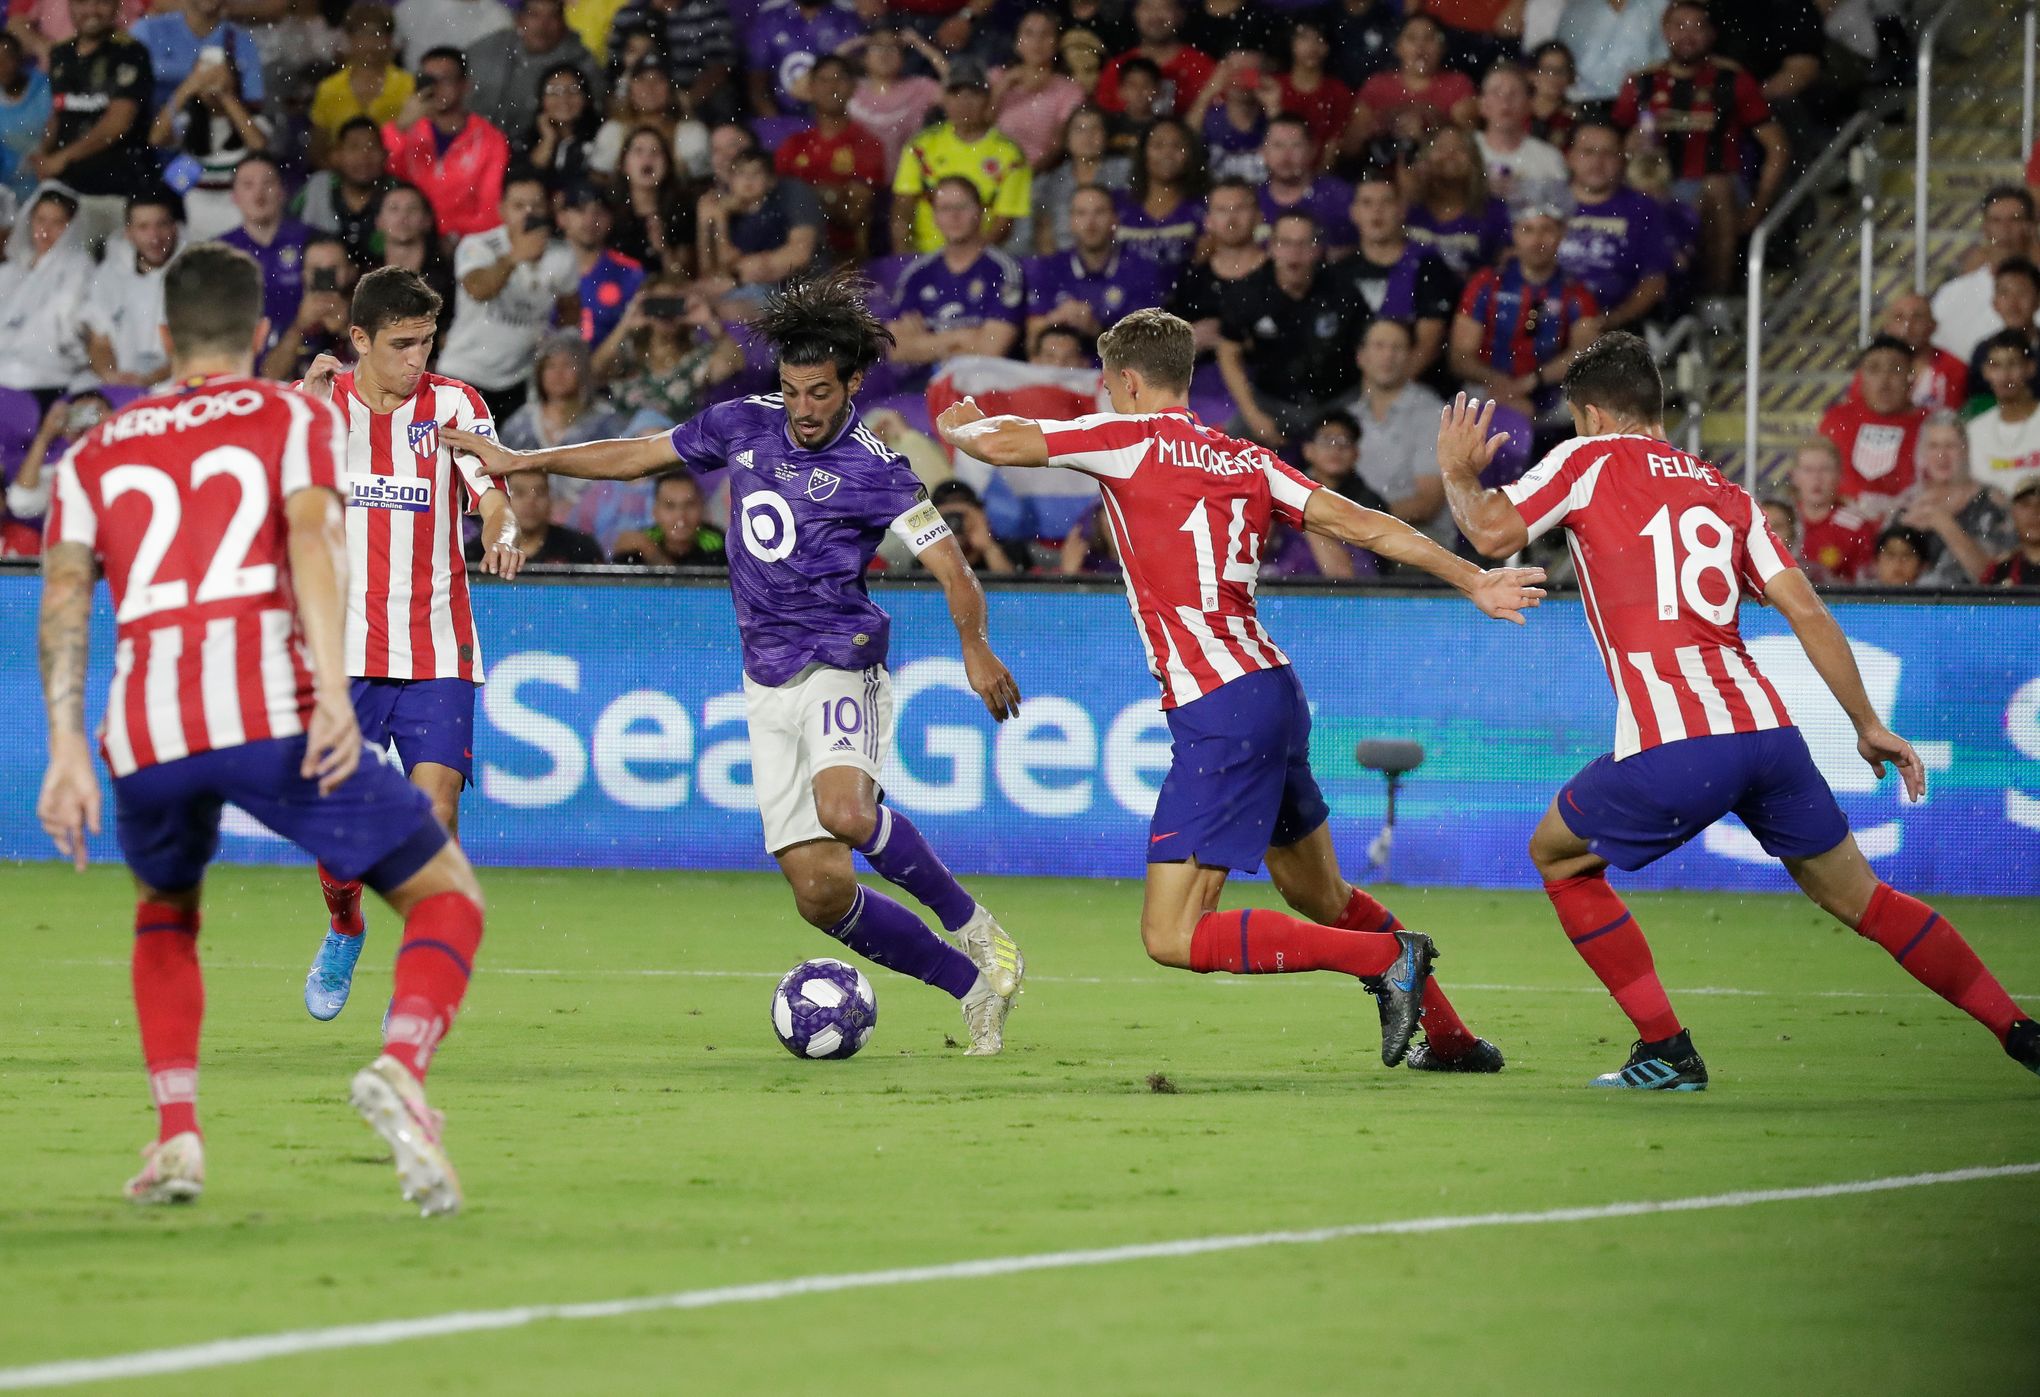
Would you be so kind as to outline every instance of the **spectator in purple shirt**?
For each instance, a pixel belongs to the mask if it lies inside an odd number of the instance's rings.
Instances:
[[[1607,329],[1628,329],[1654,312],[1666,295],[1665,241],[1658,227],[1658,207],[1650,197],[1623,185],[1624,157],[1620,132],[1604,119],[1589,117],[1578,124],[1566,157],[1575,209],[1559,254],[1563,273],[1586,284],[1605,311]]]
[[[752,18],[747,32],[748,86],[752,113],[761,116],[808,114],[807,78],[818,58],[836,52],[866,30],[857,10],[843,0],[768,0]]]
[[[313,235],[309,226],[285,215],[286,193],[280,166],[272,156],[262,152],[249,152],[236,167],[231,190],[232,200],[243,221],[218,239],[253,256],[263,272],[264,312],[270,324],[270,340],[265,349],[273,347],[284,330],[295,322],[304,287],[303,262],[305,249]]]
[[[1025,265],[1028,343],[1049,325],[1067,325],[1093,338],[1134,310],[1160,305],[1164,290],[1164,275],[1153,262],[1124,254],[1119,244],[1116,212],[1110,191],[1091,185],[1074,192],[1070,213],[1074,242],[1072,249],[1030,259]]]
[[[1493,265],[1510,244],[1511,227],[1507,205],[1489,192],[1482,161],[1472,137],[1458,128],[1445,125],[1426,137],[1412,166],[1414,198],[1406,220],[1411,238],[1439,255],[1457,276],[1467,277],[1476,269]]]
[[[1348,218],[1353,187],[1334,175],[1318,173],[1314,158],[1314,148],[1308,125],[1300,116],[1280,115],[1271,120],[1261,149],[1267,177],[1259,195],[1263,221],[1270,228],[1280,215],[1293,211],[1307,213],[1320,228],[1327,250],[1340,252],[1353,246],[1357,236]]]
[[[1150,125],[1135,155],[1128,191],[1117,198],[1121,242],[1128,250],[1156,262],[1171,280],[1192,257],[1199,235],[1209,183],[1202,147],[1182,121],[1166,116]]]
[[[913,261],[902,275],[895,299],[901,313],[887,325],[897,342],[891,358],[902,365],[932,365],[957,355],[1007,356],[1019,339],[1023,309],[1023,279],[1020,265],[1004,252],[987,246],[983,234],[984,199],[971,179],[952,175],[936,181],[929,204],[944,246]]]

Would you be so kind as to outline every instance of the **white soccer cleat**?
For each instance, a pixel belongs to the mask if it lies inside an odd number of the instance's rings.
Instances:
[[[404,1199],[418,1205],[422,1217],[459,1212],[464,1198],[458,1176],[441,1143],[444,1115],[428,1106],[423,1087],[404,1065],[385,1053],[355,1074],[349,1100],[365,1122],[391,1146]]]
[[[972,917],[957,933],[963,950],[1000,995],[1010,1001],[1021,989],[1025,971],[1025,959],[1013,939],[982,904],[976,904]]]
[[[140,1152],[144,1162],[141,1172],[124,1185],[125,1196],[135,1203],[147,1205],[190,1202],[199,1197],[203,1190],[205,1169],[202,1139],[197,1133],[188,1131],[144,1146]]]
[[[986,975],[980,974],[972,988],[961,1001],[962,1013],[972,1041],[965,1055],[978,1056],[999,1055],[1003,1049],[1003,1026],[1011,1006],[1011,999],[999,993]]]

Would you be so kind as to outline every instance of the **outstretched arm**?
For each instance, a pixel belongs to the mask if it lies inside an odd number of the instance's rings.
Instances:
[[[1919,800],[1924,793],[1925,771],[1911,744],[1890,731],[1880,719],[1867,694],[1847,638],[1802,571],[1791,567],[1772,578],[1765,588],[1765,598],[1788,621],[1812,665],[1849,718],[1857,733],[1859,753],[1881,779],[1888,764],[1897,768],[1908,799]]]
[[[1508,440],[1508,433],[1490,433],[1495,405],[1493,399],[1481,404],[1462,393],[1443,411],[1437,447],[1437,459],[1451,512],[1462,534],[1487,558],[1506,558],[1516,554],[1529,544],[1529,531],[1517,509],[1502,491],[1483,488],[1478,477]]]
[[[988,418],[970,397],[950,406],[937,419],[936,426],[943,439],[953,448],[989,465],[1042,467],[1050,464],[1045,437],[1038,423],[1031,419],[1008,416]]]
[[[679,463],[669,438],[664,432],[647,437],[612,439],[531,451],[516,451],[489,437],[450,427],[441,429],[442,439],[454,449],[478,459],[485,475],[500,476],[522,470],[539,470],[576,478],[629,480],[653,474]]]
[[[518,529],[505,491],[491,488],[482,494],[478,504],[484,548],[481,565],[483,573],[509,580],[517,575],[526,559],[517,546]]]
[[[1408,524],[1388,514],[1362,507],[1331,490],[1313,490],[1304,513],[1304,527],[1310,532],[1370,550],[1383,557],[1421,569],[1455,586],[1489,616],[1524,624],[1522,612],[1539,604],[1546,593],[1536,585],[1546,578],[1543,568],[1481,569],[1444,548]]]
[[[947,537],[923,550],[918,559],[941,584],[959,638],[969,682],[996,720],[1003,721],[1017,714],[1021,695],[1011,673],[989,646],[986,598],[954,537]]]
[[[39,657],[49,731],[49,762],[37,806],[38,818],[58,849],[81,872],[86,866],[85,831],[101,832],[101,795],[85,730],[84,697],[87,669],[91,597],[98,570],[90,547],[76,542],[53,542],[42,556],[43,589],[39,633]]]

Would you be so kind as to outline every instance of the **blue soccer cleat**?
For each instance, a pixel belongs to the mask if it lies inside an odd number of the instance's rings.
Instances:
[[[1689,1092],[1704,1091],[1708,1084],[1707,1068],[1693,1046],[1688,1031],[1682,1030],[1670,1038],[1653,1042],[1636,1041],[1626,1064],[1616,1072],[1600,1075],[1593,1079],[1591,1086],[1606,1088]]]
[[[362,934],[349,937],[329,929],[307,975],[304,986],[304,1001],[307,1011],[316,1021],[329,1021],[337,1017],[348,1002],[354,972],[365,938],[365,926]]]

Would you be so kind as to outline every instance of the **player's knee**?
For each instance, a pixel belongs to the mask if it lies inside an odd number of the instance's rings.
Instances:
[[[841,922],[849,912],[855,897],[856,886],[854,878],[845,877],[833,872],[788,874],[798,913],[809,924],[825,931]]]
[[[819,821],[832,837],[853,847],[860,847],[869,842],[876,828],[876,811],[863,801],[850,797],[817,798],[816,809]]]
[[[1144,948],[1152,960],[1159,964],[1174,968],[1189,968],[1192,927],[1144,918],[1141,929]]]

